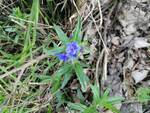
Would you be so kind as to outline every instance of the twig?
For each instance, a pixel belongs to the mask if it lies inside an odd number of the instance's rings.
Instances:
[[[76,4],[74,0],[72,0],[73,4],[74,5],[76,9],[78,14],[81,15],[77,5]]]
[[[108,54],[106,53],[104,53],[104,59],[103,70],[102,81],[108,80],[107,79],[107,66],[108,60],[107,62]]]
[[[19,22],[17,23],[16,19],[17,20],[25,22],[30,23],[34,25],[34,22],[29,20],[24,19],[16,17],[10,15],[9,17],[11,20],[11,21],[15,22],[15,23],[20,25]],[[40,23],[38,23],[39,28],[41,26],[43,26],[45,28],[53,28],[53,26],[48,25]],[[22,26],[24,25],[21,25]],[[23,27],[23,28],[24,28],[25,27]]]
[[[106,37],[108,25],[109,25],[110,17],[114,9],[117,4],[117,0],[116,0],[114,4],[110,10],[109,14],[108,15],[106,23],[104,29],[104,33],[103,40],[104,38],[104,42],[107,46],[107,38]],[[107,78],[107,65],[108,61],[107,60],[108,56],[108,52],[105,52],[104,60],[103,71],[103,75],[102,80],[106,80]]]
[[[91,6],[86,6],[89,8],[85,10],[88,10],[89,12],[86,16],[83,20],[84,23],[90,15],[91,15],[94,10],[95,6],[94,8],[94,5],[91,5],[92,8],[89,7]],[[90,10],[91,11],[89,11],[89,10]]]
[[[32,65],[35,63],[39,62],[39,61],[48,57],[46,54],[44,54],[42,55],[37,57],[37,58],[27,62],[27,63],[23,65],[18,68],[15,68],[10,71],[5,73],[5,74],[0,75],[0,79],[1,79],[8,76],[21,70],[23,70]]]
[[[100,32],[99,29],[100,26],[97,25],[95,20],[92,14],[90,15],[92,15],[92,19],[95,25],[96,29],[98,33],[98,35],[99,35],[103,45],[106,52],[107,54],[108,52],[107,47],[103,38],[102,37]]]
[[[24,71],[25,71],[25,68],[21,69],[19,74],[18,75],[17,79],[16,79],[14,84],[12,85],[14,86],[13,89],[12,93],[14,93],[17,87],[20,80],[22,76]]]
[[[104,48],[101,52],[101,53],[98,58],[96,65],[96,75],[95,76],[96,82],[98,86],[98,88],[100,88],[99,81],[99,66],[100,62],[102,59],[104,52]]]
[[[103,39],[99,30],[100,26],[101,27],[103,19],[102,20],[102,15],[100,1],[97,1],[98,3],[100,17],[100,21],[99,25],[96,24],[96,20],[94,18],[92,14],[91,15],[93,21],[95,25],[95,26],[100,38],[99,41],[99,48],[100,46],[100,40],[101,40],[104,47],[102,51],[100,52],[99,50],[99,55],[96,65],[96,73],[95,77],[98,88],[100,89],[100,83],[99,78],[100,80],[99,75],[99,68],[100,62],[103,56],[105,50],[107,53],[107,48],[105,43]],[[94,8],[94,4],[93,2],[93,6]]]
[[[98,4],[100,17],[101,21],[100,19],[100,25],[98,26],[102,26],[103,20],[102,12],[101,7],[100,1],[98,0]]]

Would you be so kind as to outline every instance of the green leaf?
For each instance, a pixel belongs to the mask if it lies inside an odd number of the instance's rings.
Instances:
[[[60,86],[61,88],[61,83],[62,75],[64,75],[68,73],[68,71],[69,73],[71,69],[72,71],[72,66],[69,64],[65,64],[65,65],[61,67],[58,71],[55,72],[57,73],[54,73],[52,81],[53,81],[52,84],[52,93],[55,93],[58,89],[59,91]]]
[[[99,113],[96,108],[96,106],[91,106],[87,108],[83,113]]]
[[[72,75],[71,73],[67,73],[64,75],[64,79],[61,86],[62,90],[64,88],[70,79]]]
[[[78,61],[74,63],[74,68],[79,81],[81,86],[82,91],[85,92],[87,89],[87,87],[89,83],[89,79],[85,74],[83,71],[83,67],[82,69],[80,62],[78,62]]]
[[[60,39],[60,42],[61,40],[64,45],[65,45],[69,42],[68,38],[65,33],[64,33],[60,27],[55,24],[54,23],[54,28],[57,34],[59,39]]]
[[[114,107],[111,103],[103,103],[103,105],[104,107],[109,109],[110,110],[114,113],[120,113],[120,111]]]
[[[72,65],[70,64],[64,64],[59,70],[54,73],[54,76],[57,77],[58,77],[71,71],[72,69]]]
[[[86,100],[79,87],[77,90],[77,96],[80,100],[80,103],[84,103],[85,99]]]
[[[47,75],[43,75],[36,77],[40,79],[40,83],[45,83],[46,84],[52,82],[52,77]]]
[[[70,109],[78,110],[82,112],[86,109],[87,109],[87,106],[84,105],[79,103],[70,103],[69,101],[68,106],[68,107],[72,108]]]
[[[63,46],[55,48],[54,48],[50,50],[48,50],[44,48],[43,50],[47,55],[51,55],[55,56],[55,55],[64,51],[65,49],[65,47]]]
[[[118,110],[114,107],[112,103],[109,102],[109,89],[107,89],[104,93],[102,97],[101,96],[101,100],[98,105],[101,106],[102,106],[109,109],[110,110],[115,113],[120,113],[119,110]]]
[[[109,93],[109,89],[106,89],[106,90],[101,98],[106,99],[108,99]]]
[[[4,101],[5,99],[5,96],[3,92],[1,90],[0,93],[0,104],[1,106]]]
[[[100,99],[100,94],[98,93],[100,93],[99,89],[96,85],[95,83],[95,85],[91,85],[91,87],[93,95],[93,101],[94,103],[98,103],[98,102]]]
[[[52,106],[49,104],[47,108],[47,113],[52,113]]]
[[[148,88],[141,87],[137,90],[136,95],[137,93],[137,100],[141,102],[148,102],[150,99],[150,88],[146,87]]]
[[[79,16],[78,15],[78,20],[77,24],[75,28],[75,30],[73,34],[74,34],[74,41],[76,41],[80,43],[81,39],[80,35],[82,27],[81,21],[81,17]]]
[[[118,97],[120,96],[116,97],[118,96],[114,97],[110,97],[109,96],[108,101],[113,104],[122,103],[120,102],[124,100],[124,98],[122,97]]]
[[[64,92],[60,91],[58,91],[55,96],[56,97],[56,101],[57,103],[56,110],[58,108],[66,102],[66,100]]]
[[[52,85],[53,83],[52,88],[52,93],[54,93],[58,91],[61,85],[61,81],[60,83],[61,79],[61,77],[57,77],[57,79],[53,80],[53,81]]]

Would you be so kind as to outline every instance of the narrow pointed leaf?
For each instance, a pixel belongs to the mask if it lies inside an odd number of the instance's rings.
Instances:
[[[68,106],[68,107],[72,108],[70,109],[78,110],[82,112],[86,109],[87,109],[87,106],[84,105],[79,103],[70,103],[69,101]]]
[[[48,55],[54,55],[54,56],[59,53],[63,52],[65,49],[65,47],[60,46],[62,47],[57,47],[49,50],[45,48],[42,50]]]
[[[87,108],[83,113],[99,113],[96,108],[95,106],[91,106]]]
[[[87,89],[87,87],[89,83],[89,79],[85,74],[83,71],[83,68],[82,68],[80,63],[79,62],[75,62],[74,67],[75,71],[81,86],[82,91],[85,92]]]
[[[63,75],[68,74],[68,71],[69,73],[71,69],[72,71],[71,66],[72,65],[66,64],[65,65],[61,67],[58,71],[55,72],[57,73],[54,73],[52,80],[53,81],[52,86],[52,93],[54,93],[59,89],[61,88],[61,84],[62,80],[61,82],[62,76]]]
[[[59,39],[61,39],[59,40],[63,42],[62,43],[66,45],[69,41],[67,36],[62,30],[60,27],[54,24],[54,28],[57,34]]]
[[[64,75],[64,79],[61,86],[62,89],[66,86],[72,75],[71,73],[67,73]]]
[[[96,87],[96,83],[95,85],[91,85],[91,87],[93,95],[93,99],[94,103],[98,103],[99,100],[100,102],[100,92],[97,86]]]
[[[74,41],[76,41],[80,42],[81,40],[80,34],[81,32],[82,26],[81,21],[81,17],[79,15],[78,20],[74,33]]]

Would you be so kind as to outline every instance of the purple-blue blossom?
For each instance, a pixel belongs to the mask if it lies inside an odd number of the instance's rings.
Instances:
[[[55,55],[59,58],[59,60],[65,61],[64,62],[68,60],[68,56],[64,53],[60,54]]]
[[[77,43],[78,42],[72,42],[68,44],[67,45],[66,52],[67,56],[71,58],[72,57],[76,57],[78,52],[79,52],[80,48]]]
[[[76,58],[78,53],[80,50],[80,48],[77,42],[71,42],[66,45],[66,49],[65,53],[61,53],[56,55],[60,60],[67,61],[67,60]]]

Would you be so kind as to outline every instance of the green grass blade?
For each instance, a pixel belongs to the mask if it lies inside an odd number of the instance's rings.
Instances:
[[[19,62],[23,62],[24,61],[26,57],[23,56],[27,56],[25,55],[29,54],[30,51],[28,50],[32,50],[33,46],[35,45],[37,28],[39,13],[40,6],[39,5],[39,0],[34,0],[32,5],[31,12],[30,16],[29,21],[32,21],[33,23],[28,23],[28,28],[26,29],[28,29],[26,33],[25,34],[24,46],[23,50],[21,54],[21,58]],[[33,27],[32,25],[34,23]]]
[[[40,7],[39,4],[39,0],[34,0],[33,2],[33,6],[31,11],[32,11],[31,15],[33,16],[34,25],[32,37],[33,37],[32,42],[32,46],[36,45],[35,44],[36,38],[36,33],[38,22],[39,14],[40,10],[39,12]]]

